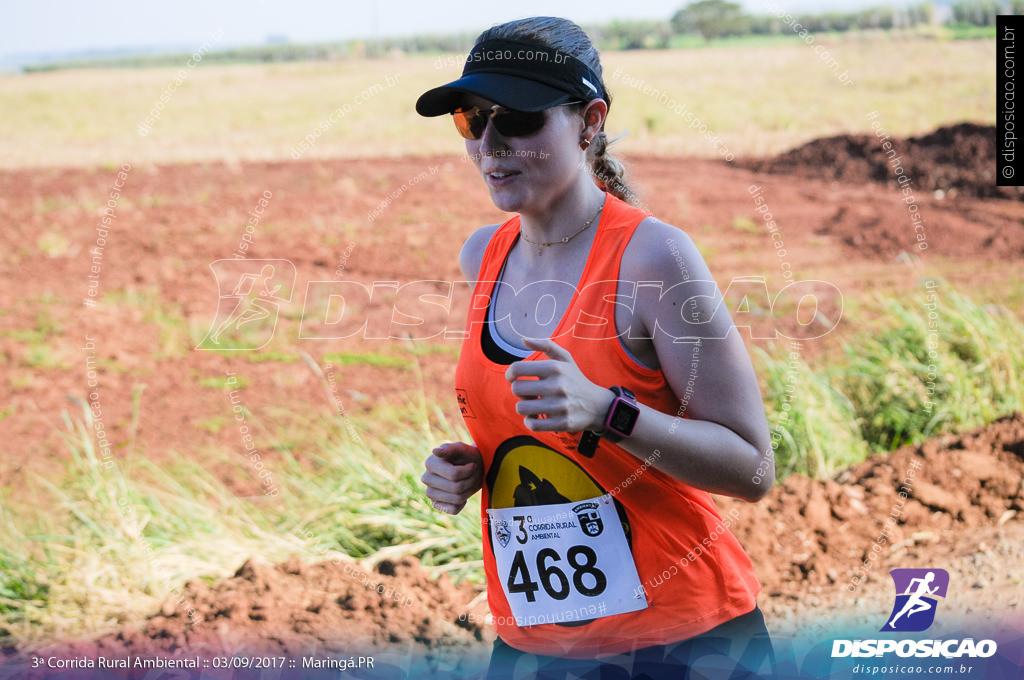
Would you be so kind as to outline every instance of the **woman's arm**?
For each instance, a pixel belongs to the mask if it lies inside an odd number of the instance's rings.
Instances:
[[[461,442],[449,442],[434,448],[431,455],[425,462],[425,472],[421,477],[421,481],[426,487],[425,495],[430,499],[435,509],[450,514],[458,514],[465,506],[469,498],[482,488],[483,476],[483,461],[477,447]]]
[[[749,355],[705,263],[695,245],[682,231],[650,218],[638,228],[625,253],[620,276],[627,280],[660,284],[661,294],[638,295],[634,314],[651,340],[667,382],[681,403],[685,401],[687,418],[659,412],[643,405],[632,436],[618,444],[673,477],[701,489],[754,502],[764,496],[774,481],[774,462],[762,398]],[[549,361],[513,363],[506,375],[513,384],[513,393],[522,399],[516,407],[530,429],[576,432],[585,429],[600,430],[614,396],[605,385],[595,385],[581,374],[568,352],[550,340],[530,343],[547,354]],[[693,338],[693,342],[675,342],[675,338]],[[541,380],[518,380],[529,375]],[[544,412],[545,419],[531,417]],[[656,448],[662,455],[651,458]]]
[[[420,479],[426,488],[425,495],[431,500],[434,508],[449,514],[458,514],[464,507],[469,498],[482,488],[483,476],[483,460],[475,446],[461,442],[449,442],[435,448],[425,462],[425,472]],[[459,263],[464,277],[471,287],[475,284],[486,247],[499,225],[490,225],[478,229],[467,239],[460,252]]]

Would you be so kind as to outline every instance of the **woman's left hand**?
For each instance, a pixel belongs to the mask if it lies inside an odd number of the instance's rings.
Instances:
[[[524,343],[529,349],[540,351],[549,358],[545,360],[513,362],[506,371],[506,378],[511,384],[512,393],[520,400],[516,406],[517,414],[524,416],[524,426],[534,431],[578,432],[584,430],[603,430],[605,416],[615,396],[609,389],[596,385],[585,377],[568,351],[550,339],[524,339]]]

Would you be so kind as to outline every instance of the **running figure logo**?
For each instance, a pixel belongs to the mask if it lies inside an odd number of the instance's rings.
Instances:
[[[930,568],[932,569],[894,569],[890,571],[896,587],[896,596],[893,609],[887,622],[880,631],[921,632],[932,626],[936,614],[937,597],[946,597],[950,577],[944,569]]]
[[[195,349],[257,350],[267,345],[273,336],[278,318],[279,305],[290,301],[296,274],[295,266],[289,260],[247,260],[225,259],[214,261],[210,266],[217,280],[219,297],[217,314],[207,335]],[[282,289],[288,290],[287,297],[282,296]]]

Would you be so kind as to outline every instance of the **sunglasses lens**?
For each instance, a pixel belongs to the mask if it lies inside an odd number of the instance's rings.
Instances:
[[[538,131],[544,126],[545,118],[544,112],[530,112],[510,111],[494,116],[494,123],[499,133],[506,137],[515,137],[528,135]]]
[[[481,112],[474,108],[466,110],[457,110],[452,114],[457,130],[463,138],[471,140],[478,140],[482,134],[486,126],[487,112]]]
[[[495,114],[492,118],[494,126],[503,137],[515,137],[533,134],[542,128],[545,122],[545,111],[535,112],[526,112],[507,110]],[[475,108],[453,111],[453,118],[457,129],[463,138],[471,140],[479,140],[486,128],[487,120],[491,115],[490,111],[481,111]]]

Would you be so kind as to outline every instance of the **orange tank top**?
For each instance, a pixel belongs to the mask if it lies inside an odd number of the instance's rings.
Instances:
[[[455,380],[456,393],[466,425],[485,462],[485,480],[482,492],[483,552],[489,604],[497,634],[510,646],[529,653],[576,658],[593,658],[686,639],[753,610],[760,587],[751,562],[719,513],[711,496],[653,468],[660,450],[643,459],[603,439],[592,458],[576,452],[578,433],[530,432],[515,411],[516,400],[504,376],[507,366],[493,362],[482,352],[481,335],[490,298],[506,257],[519,235],[518,215],[498,228],[486,248],[472,300]],[[499,575],[486,509],[532,506],[596,498],[611,493],[632,557],[647,606],[642,610],[593,618],[578,616],[554,623],[518,626],[502,583],[526,581],[535,585],[544,577],[556,586],[559,577],[528,571]],[[571,353],[582,372],[596,385],[629,387],[639,402],[664,413],[677,414],[680,404],[661,371],[640,365],[625,350],[615,332],[615,299],[622,255],[637,225],[650,214],[607,194],[592,249],[573,298],[552,337]],[[560,560],[568,581],[570,565]],[[536,352],[524,360],[544,359]]]

